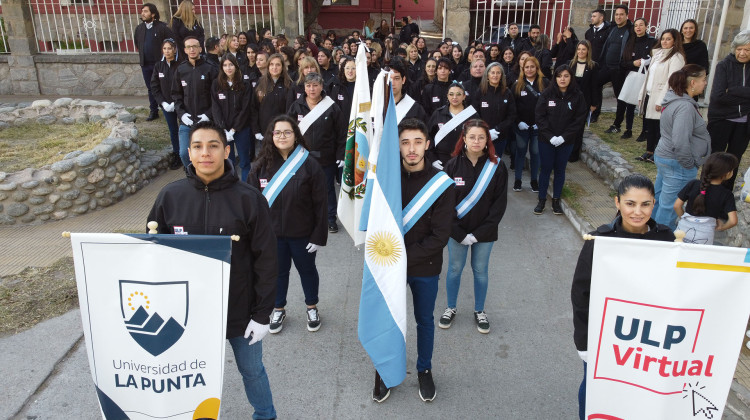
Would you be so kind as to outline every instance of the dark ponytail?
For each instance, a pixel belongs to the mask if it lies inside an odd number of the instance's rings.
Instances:
[[[696,216],[705,216],[708,187],[712,179],[720,179],[730,172],[733,172],[738,165],[738,161],[736,157],[730,153],[718,152],[710,155],[705,162],[701,172],[699,194],[692,200],[691,207],[691,215]]]
[[[702,77],[706,74],[706,70],[702,66],[694,64],[687,64],[681,69],[671,74],[668,80],[669,87],[679,96],[683,96],[687,91],[688,86],[690,79]]]

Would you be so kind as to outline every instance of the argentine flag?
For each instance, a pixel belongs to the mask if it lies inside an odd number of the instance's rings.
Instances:
[[[401,182],[401,162],[396,115],[392,90],[390,95],[376,167],[371,169],[375,175],[368,184],[368,191],[372,194],[365,242],[363,278],[359,312],[358,337],[387,387],[394,387],[404,380],[406,373],[406,279],[407,265],[402,223]]]

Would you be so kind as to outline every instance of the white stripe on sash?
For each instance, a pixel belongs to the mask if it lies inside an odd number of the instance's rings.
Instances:
[[[463,218],[476,204],[485,191],[499,164],[495,164],[488,158],[484,165],[479,177],[469,194],[456,206],[457,214],[459,219]]]
[[[334,104],[334,101],[328,96],[326,96],[300,121],[298,125],[303,136],[309,128],[324,112]]]
[[[454,183],[453,179],[441,171],[433,176],[431,180],[425,185],[403,210],[403,225],[404,233],[408,232],[416,223],[427,210],[447,188]]]
[[[405,94],[400,102],[396,106],[396,111],[397,123],[400,123],[415,103],[415,100],[408,95]]]
[[[469,118],[476,112],[472,105],[462,111],[445,124],[443,126],[437,133],[435,136],[434,143],[433,147],[436,147],[442,140],[446,135]]]
[[[263,191],[263,195],[267,200],[270,208],[277,197],[297,170],[304,162],[310,153],[299,144],[295,150],[269,182]]]

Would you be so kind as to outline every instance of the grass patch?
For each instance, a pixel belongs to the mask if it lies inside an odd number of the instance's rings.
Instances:
[[[77,150],[90,150],[110,134],[110,130],[97,123],[89,123],[69,125],[28,123],[20,126],[13,126],[0,130],[0,168],[6,172],[13,172],[22,170],[29,167],[37,168],[61,160],[64,155]]]
[[[146,150],[160,150],[171,145],[168,128],[162,113],[158,119],[151,121],[146,121],[149,114],[149,109],[138,109],[128,108],[128,111],[137,117],[135,124],[138,131],[137,141],[140,147]]]
[[[563,187],[561,198],[565,200],[568,205],[579,215],[583,215],[582,200],[590,194],[581,186],[573,182],[566,181]]]
[[[615,117],[615,113],[601,113],[597,123],[590,124],[590,130],[600,138],[615,151],[620,153],[624,159],[633,165],[635,171],[647,176],[654,182],[657,170],[654,164],[638,161],[635,159],[646,151],[646,142],[636,142],[635,140],[640,134],[642,130],[642,117],[636,115],[633,126],[633,138],[629,139],[621,139],[622,132],[613,134],[604,133],[612,124]],[[624,131],[625,126],[624,124],[620,127]]]
[[[45,320],[62,315],[78,307],[78,298],[72,258],[68,257],[59,260],[49,267],[28,267],[17,275],[5,277],[0,285],[0,336],[17,333],[28,329]]]

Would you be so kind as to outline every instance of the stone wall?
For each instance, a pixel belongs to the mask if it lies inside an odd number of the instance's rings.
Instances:
[[[10,68],[8,64],[8,55],[0,55],[0,95],[8,95],[12,94],[12,87],[10,77]]]
[[[38,77],[40,91],[42,95],[79,95],[83,96],[118,95],[143,95],[146,90],[137,54],[98,54],[63,56],[47,54],[40,54],[33,57]]]
[[[88,122],[98,122],[111,129],[110,135],[91,150],[70,152],[61,161],[39,168],[30,168],[14,173],[0,172],[0,225],[11,225],[39,223],[49,220],[59,220],[109,206],[147,185],[150,179],[168,169],[167,151],[144,151],[137,144],[137,130],[134,123],[135,117],[121,106],[110,102],[61,98],[52,103],[48,100],[37,100],[29,106],[3,106],[0,110],[0,128],[32,122],[47,124],[70,124]]]

